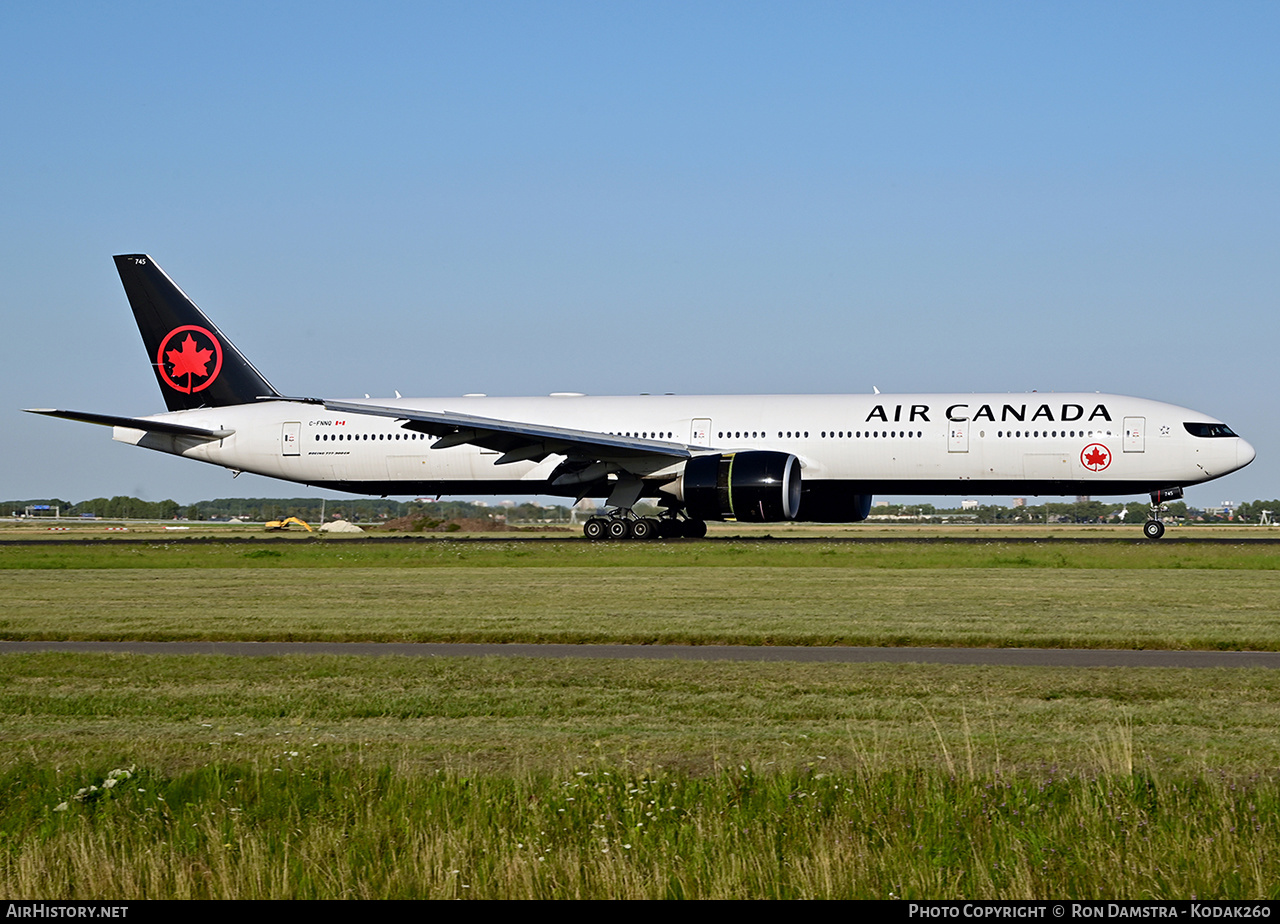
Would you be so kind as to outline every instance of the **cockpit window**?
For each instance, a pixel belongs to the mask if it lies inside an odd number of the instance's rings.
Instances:
[[[1215,438],[1220,437],[1234,437],[1238,436],[1227,425],[1219,423],[1202,423],[1184,422],[1184,426],[1188,433],[1197,437]]]

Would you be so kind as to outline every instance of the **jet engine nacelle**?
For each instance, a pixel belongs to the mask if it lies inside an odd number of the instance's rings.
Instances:
[[[799,509],[801,494],[801,469],[798,458],[788,453],[767,451],[745,451],[695,457],[686,464],[680,483],[680,492],[690,518],[701,520],[734,519],[741,522],[771,522],[796,519]]]
[[[849,493],[847,487],[837,482],[807,481],[802,491],[801,515],[796,519],[807,522],[846,523],[863,521],[869,516],[873,499],[872,495]]]

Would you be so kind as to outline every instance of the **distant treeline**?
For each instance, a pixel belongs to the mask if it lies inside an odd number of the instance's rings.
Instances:
[[[1037,503],[1010,507],[989,504],[968,508],[937,508],[929,504],[896,504],[872,507],[872,516],[893,516],[905,518],[936,519],[959,515],[981,523],[1111,523],[1120,522],[1141,524],[1149,515],[1149,503],[1134,501],[1125,503],[1088,500]],[[1258,523],[1264,511],[1270,511],[1271,519],[1280,521],[1280,500],[1256,500],[1242,503],[1229,513],[1223,508],[1204,510],[1188,506],[1183,500],[1166,504],[1162,515],[1180,520],[1200,522],[1233,522]]]
[[[562,505],[548,507],[527,503],[511,507],[479,505],[460,501],[431,502],[423,501],[402,502],[388,499],[252,498],[223,498],[201,501],[184,506],[172,500],[152,502],[125,495],[74,502],[55,498],[0,501],[0,516],[23,515],[29,506],[43,505],[60,508],[62,517],[96,516],[102,518],[225,520],[235,517],[257,522],[293,516],[310,521],[319,521],[323,510],[324,519],[340,518],[358,522],[371,522],[409,516],[421,516],[441,520],[504,517],[516,521],[568,520],[570,509]],[[38,513],[52,515],[52,509]]]

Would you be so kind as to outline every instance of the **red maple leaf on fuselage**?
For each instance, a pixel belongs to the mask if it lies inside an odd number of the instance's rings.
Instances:
[[[1105,465],[1107,458],[1106,453],[1098,449],[1095,449],[1084,457],[1087,465],[1092,467]]]
[[[187,334],[181,345],[181,350],[167,350],[166,354],[168,361],[172,366],[172,376],[176,378],[182,375],[195,375],[203,377],[207,376],[207,367],[213,356],[213,350],[198,348],[191,334]]]

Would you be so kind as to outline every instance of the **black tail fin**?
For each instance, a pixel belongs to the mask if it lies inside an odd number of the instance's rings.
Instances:
[[[260,397],[279,397],[278,393],[242,354],[148,255],[115,255],[115,262],[167,406],[170,411],[251,403]]]

